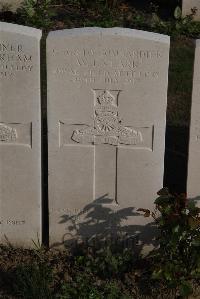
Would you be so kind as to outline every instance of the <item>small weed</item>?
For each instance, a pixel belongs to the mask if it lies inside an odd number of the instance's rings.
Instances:
[[[32,26],[38,28],[46,29],[50,27],[52,23],[51,19],[54,15],[54,14],[50,8],[50,7],[52,0],[45,0],[41,1],[33,0],[24,0],[23,4],[22,5],[18,10],[21,20],[24,24],[28,26]]]
[[[94,285],[94,281],[92,280],[92,276],[88,274],[79,272],[76,276],[75,276],[72,282],[65,283],[62,287],[61,292],[61,293],[58,297],[58,298],[63,299],[70,299],[74,298],[79,299],[103,299],[103,298],[97,287],[97,286]]]
[[[156,210],[153,212],[143,209],[138,209],[144,212],[144,216],[147,217],[152,216],[157,224],[159,231],[160,229],[159,243],[160,247],[151,254],[153,258],[152,263],[153,274],[152,275],[153,279],[160,280],[163,284],[167,284],[168,288],[176,289],[180,296],[187,296],[192,293],[192,288],[191,281],[200,278],[200,254],[199,256],[200,248],[200,209],[196,206],[195,202],[187,199],[184,194],[178,195],[171,195],[168,190],[165,188],[158,192],[159,197],[155,200]]]
[[[131,299],[130,297],[124,294],[123,295],[119,288],[116,282],[110,282],[106,284],[105,285],[104,287],[103,298],[110,299]]]
[[[53,298],[51,293],[50,286],[50,285],[52,281],[52,274],[50,269],[44,264],[38,264],[40,265],[33,264],[29,264],[31,265],[21,265],[16,268],[14,275],[13,289],[14,293],[18,295],[20,298],[29,299],[49,299]]]
[[[57,298],[62,299],[70,299],[74,298],[79,299],[128,299],[131,298],[127,296],[122,293],[116,282],[105,282],[107,283],[100,281],[94,282],[94,281],[93,277],[88,275],[88,274],[80,272],[74,279],[73,282],[64,284],[62,288],[61,293]]]

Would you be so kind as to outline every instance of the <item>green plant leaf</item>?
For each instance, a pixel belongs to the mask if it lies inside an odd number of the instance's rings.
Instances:
[[[169,190],[167,187],[165,187],[161,189],[157,192],[158,195],[163,196],[169,196],[170,195]]]
[[[169,203],[174,202],[174,199],[172,197],[166,196],[161,196],[159,197],[153,202],[157,205],[165,205]]]
[[[179,233],[180,229],[180,225],[178,225],[173,228],[173,233]]]
[[[177,20],[181,19],[182,13],[182,11],[180,7],[178,5],[175,9],[174,14],[175,19]]]
[[[192,287],[190,283],[186,281],[182,281],[180,287],[180,292],[181,296],[188,296],[193,293]]]
[[[162,275],[163,270],[161,269],[157,270],[155,270],[152,274],[152,278],[155,279],[159,279],[163,276]]]

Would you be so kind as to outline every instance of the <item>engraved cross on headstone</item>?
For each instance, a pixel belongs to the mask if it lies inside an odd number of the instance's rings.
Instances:
[[[93,124],[92,126],[86,125],[76,125],[79,127],[72,131],[71,140],[82,145],[89,145],[94,146],[94,185],[93,190],[94,196],[94,200],[101,197],[106,194],[109,199],[118,204],[117,195],[117,168],[118,152],[119,148],[133,147],[143,147],[145,142],[143,133],[145,129],[151,129],[147,127],[136,129],[132,127],[124,125],[118,111],[118,100],[121,90],[93,90],[94,94],[94,107]]]

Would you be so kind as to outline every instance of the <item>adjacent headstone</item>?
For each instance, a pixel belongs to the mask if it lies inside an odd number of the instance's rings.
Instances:
[[[6,10],[10,10],[14,12],[21,6],[24,1],[25,0],[0,0],[0,9]]]
[[[137,212],[138,208],[152,208],[157,191],[162,187],[163,181],[167,92],[169,44],[169,37],[162,35],[129,29],[115,28],[110,29],[92,28],[84,28],[50,32],[47,41],[48,106],[49,154],[49,202],[50,224],[50,244],[60,244],[77,238],[83,240],[94,237],[103,238],[120,231],[123,234],[134,234],[145,230],[143,225],[149,221]],[[150,236],[150,226],[146,234]]]
[[[193,14],[192,13],[192,9],[195,8],[196,10],[196,12],[194,16],[194,20],[200,20],[200,0],[183,0],[182,5],[182,15],[184,16]]]
[[[197,40],[196,43],[195,60],[194,67],[193,90],[192,98],[191,117],[190,129],[189,152],[188,170],[187,189],[187,193],[189,198],[200,199],[200,186],[199,182],[200,178],[200,158],[199,160],[200,154],[200,102],[199,104],[200,96],[200,74],[199,70],[200,62],[200,40]]]
[[[33,241],[41,240],[41,125],[40,102],[40,45],[41,31],[36,29],[7,23],[0,23],[0,242],[4,242],[8,241],[19,246],[33,246]]]

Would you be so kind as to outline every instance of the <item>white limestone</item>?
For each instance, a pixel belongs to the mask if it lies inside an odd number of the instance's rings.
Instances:
[[[200,106],[199,102],[200,96],[200,74],[199,70],[200,64],[200,40],[197,40],[196,43],[195,60],[194,67],[193,90],[192,98],[191,117],[190,129],[189,152],[188,169],[187,190],[188,198],[199,199],[200,193],[200,186],[199,182],[200,174],[200,162],[199,158],[200,154]]]
[[[0,128],[0,242],[4,243],[8,241],[15,245],[28,247],[33,245],[32,240],[37,241],[38,238],[41,242],[41,124],[40,101],[40,45],[41,31],[39,30],[22,26],[0,22]]]
[[[100,238],[120,232],[126,234],[145,233],[150,238],[151,230],[150,226],[143,226],[151,220],[138,215],[137,208],[152,208],[157,191],[162,187],[163,180],[166,112],[168,72],[169,40],[168,36],[129,29],[115,28],[110,29],[94,28],[84,28],[50,32],[47,41],[48,106],[49,154],[49,203],[50,225],[50,245],[60,244],[65,241],[95,237]]]

